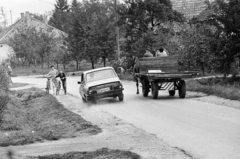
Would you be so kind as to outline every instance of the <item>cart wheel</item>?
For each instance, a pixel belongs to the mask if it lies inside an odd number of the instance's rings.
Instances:
[[[148,81],[146,80],[145,79],[142,83],[142,93],[144,97],[147,97],[149,92],[149,86],[150,88]]]
[[[118,96],[119,100],[119,101],[123,101],[124,97],[124,95],[122,94]]]
[[[156,82],[152,82],[151,89],[153,99],[157,99],[158,97],[158,83]]]
[[[179,83],[179,89],[178,87],[179,94],[180,99],[181,98],[185,98],[186,94],[186,85],[184,80],[181,80]]]
[[[175,94],[175,90],[169,90],[169,94],[170,96],[174,96]]]

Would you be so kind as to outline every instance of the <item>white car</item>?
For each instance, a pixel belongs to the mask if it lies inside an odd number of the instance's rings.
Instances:
[[[84,102],[94,101],[97,99],[111,97],[115,98],[118,97],[119,101],[123,101],[124,97],[123,92],[124,89],[122,84],[118,76],[115,71],[112,67],[104,67],[102,68],[94,69],[87,71],[83,72],[81,76],[81,83],[79,80],[78,84],[80,84],[79,92]]]

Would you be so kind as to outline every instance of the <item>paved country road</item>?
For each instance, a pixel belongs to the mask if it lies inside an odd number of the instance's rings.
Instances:
[[[228,107],[213,104],[194,100],[190,98],[182,99],[178,98],[178,96],[174,97],[169,97],[167,92],[161,91],[159,93],[159,97],[156,101],[149,97],[145,98],[141,95],[136,95],[135,83],[128,81],[124,81],[123,84],[125,89],[124,92],[125,97],[124,102],[120,102],[116,99],[101,100],[96,104],[91,106],[90,109],[95,109],[95,108],[103,110],[121,119],[126,122],[151,134],[155,135],[166,143],[172,146],[182,150],[194,158],[205,159],[240,159],[240,110]],[[25,77],[15,77],[12,82],[29,83],[41,88],[45,88],[46,79]],[[68,93],[81,99],[78,92],[79,85],[76,83],[81,77],[68,77],[67,84]]]

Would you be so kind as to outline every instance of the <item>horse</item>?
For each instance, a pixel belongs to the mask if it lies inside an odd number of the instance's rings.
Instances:
[[[131,70],[132,68],[133,74],[133,78],[136,83],[137,90],[136,94],[139,94],[139,82],[140,82],[137,77],[136,74],[136,73],[140,73],[140,62],[138,57],[134,56],[130,56],[130,62],[129,60],[130,64],[130,68],[127,70]]]

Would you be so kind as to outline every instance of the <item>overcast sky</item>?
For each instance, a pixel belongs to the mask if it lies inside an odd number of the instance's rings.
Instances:
[[[7,17],[9,24],[11,24],[10,11],[11,9],[12,13],[12,19],[13,23],[18,19],[21,17],[20,13],[28,11],[31,13],[34,13],[43,14],[47,11],[51,11],[54,10],[54,5],[56,1],[57,0],[0,0],[0,7],[3,7],[7,16]]]

